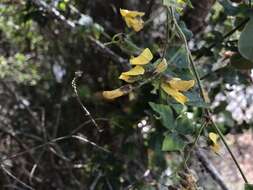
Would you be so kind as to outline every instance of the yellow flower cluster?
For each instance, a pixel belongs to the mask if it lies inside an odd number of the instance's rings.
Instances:
[[[145,74],[145,70],[144,66],[148,64],[153,59],[153,55],[150,49],[146,48],[139,56],[131,58],[130,61],[131,65],[135,67],[126,72],[121,73],[119,79],[123,80],[126,82],[131,83],[135,82],[139,79],[138,76]],[[178,78],[172,78],[171,80],[165,81],[161,83],[161,89],[176,100],[178,103],[185,104],[189,99],[182,93],[187,91],[195,85],[195,80],[190,80],[186,81]],[[138,32],[144,27],[144,23],[141,17],[145,15],[145,13],[136,11],[131,11],[124,9],[120,9],[120,12],[126,23],[128,27],[133,28],[134,31]],[[131,85],[127,85],[120,88],[110,91],[104,91],[103,96],[107,99],[114,99],[129,93],[133,89]],[[163,59],[156,65],[155,69],[154,74],[159,74],[163,72],[167,69],[167,63],[166,59]]]
[[[188,91],[191,88],[195,85],[195,81],[193,80],[187,80],[189,81],[178,79],[180,78],[173,78],[168,81],[165,81],[161,83],[161,87],[166,93],[172,97],[178,102],[182,104],[185,104],[188,100],[188,99],[182,92]],[[153,55],[151,51],[147,48],[143,50],[143,51],[139,56],[131,58],[130,62],[134,67],[128,71],[120,74],[119,79],[123,80],[129,83],[135,82],[137,76],[142,75],[146,72],[145,71],[144,65],[148,64],[153,59]],[[114,99],[121,96],[122,96],[128,93],[123,92],[120,88],[115,90],[109,91],[105,91],[103,92],[103,96],[107,99]],[[167,69],[167,64],[166,59],[163,59],[156,65],[154,73],[159,74],[163,72]]]
[[[131,65],[135,66],[127,72],[120,73],[122,74],[119,77],[119,79],[123,80],[129,83],[135,82],[135,77],[141,75],[145,74],[145,70],[143,66],[147,64],[153,59],[153,55],[149,49],[147,47],[139,56],[131,58],[130,61]],[[107,99],[114,99],[121,96],[125,95],[127,93],[122,92],[122,89],[120,88],[115,90],[109,91],[105,91],[103,92],[103,96]]]

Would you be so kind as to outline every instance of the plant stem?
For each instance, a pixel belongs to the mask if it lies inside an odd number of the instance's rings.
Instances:
[[[190,157],[193,150],[197,144],[198,141],[200,137],[202,132],[204,129],[208,124],[209,123],[204,122],[206,123],[203,123],[199,130],[197,135],[193,143],[193,144],[190,149],[184,161],[184,166],[187,167],[187,163]]]
[[[247,182],[248,184],[248,181],[241,168],[233,153],[229,147],[225,139],[223,134],[222,133],[219,128],[213,120],[212,119],[210,120],[211,122],[218,134],[225,146],[232,158],[240,173],[242,177],[246,184]],[[211,113],[209,112],[208,111],[209,117],[211,117]]]
[[[169,33],[169,22],[168,24],[169,20],[169,10],[167,6],[165,7],[166,9],[165,8],[166,12],[166,36],[165,43],[162,56],[162,59],[165,58],[168,45]]]
[[[204,95],[204,89],[202,86],[198,72],[194,64],[194,62],[190,51],[185,36],[177,22],[177,21],[174,14],[174,11],[171,7],[173,19],[179,34],[182,39],[183,40],[187,51],[188,57],[189,62],[194,75],[197,81],[198,86],[200,90],[201,97],[202,97],[204,102],[206,102]],[[227,143],[222,133],[214,121],[213,121],[210,108],[205,108],[205,113],[206,111],[209,120],[213,125],[218,134],[225,146],[232,158],[240,173],[246,184],[248,181],[241,168],[233,153]]]

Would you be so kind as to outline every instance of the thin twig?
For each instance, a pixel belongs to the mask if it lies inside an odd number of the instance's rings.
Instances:
[[[205,129],[208,124],[207,122],[204,122],[200,128],[196,137],[193,143],[193,144],[188,152],[188,153],[184,160],[184,166],[187,167],[187,163],[191,155],[191,154],[196,146],[201,135],[204,129]]]
[[[90,120],[87,121],[81,124],[76,128],[72,130],[70,134],[72,135],[77,133],[78,132],[85,126],[93,122]],[[98,121],[108,121],[108,119],[104,118],[96,118],[93,120]]]
[[[162,59],[164,59],[165,58],[168,46],[169,34],[169,22],[168,24],[169,20],[169,10],[167,6],[165,6],[166,10],[165,8],[166,12],[166,25],[165,23],[166,30],[166,34],[165,43],[162,55]]]
[[[1,167],[3,171],[16,181],[28,189],[32,190],[36,190],[19,179],[14,175],[6,168],[5,168],[4,164],[1,164]]]
[[[93,124],[98,130],[100,132],[102,132],[102,129],[100,129],[94,118],[92,116],[89,111],[84,105],[82,102],[78,93],[77,86],[77,79],[81,77],[82,76],[82,72],[79,71],[75,73],[75,76],[72,81],[72,86],[74,90],[76,97],[78,101],[78,102],[84,111],[85,112],[85,116],[87,116]]]
[[[111,152],[108,150],[87,139],[86,137],[82,136],[75,135],[71,135],[69,136],[65,136],[56,138],[44,143],[31,148],[28,150],[23,151],[7,157],[0,159],[0,164],[3,164],[5,161],[10,160],[16,159],[16,158],[28,153],[29,153],[36,150],[40,149],[53,143],[59,142],[73,138],[89,144],[106,153],[110,154]]]
[[[245,182],[246,183],[248,183],[248,181],[241,168],[236,158],[235,157],[235,156],[232,151],[229,147],[227,143],[226,142],[224,135],[222,133],[219,128],[213,120],[211,118],[211,121],[210,121],[215,128],[215,129],[223,142],[226,148],[231,156],[239,171]],[[209,117],[211,117],[211,115],[210,111],[208,111]]]

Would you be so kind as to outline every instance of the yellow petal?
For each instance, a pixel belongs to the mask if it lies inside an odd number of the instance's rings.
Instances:
[[[116,90],[108,91],[104,91],[103,94],[104,98],[109,99],[114,99],[124,95],[124,91],[123,93],[120,89],[114,89]]]
[[[208,135],[213,144],[217,144],[217,141],[219,137],[216,133],[210,132],[209,135]]]
[[[183,92],[188,90],[194,86],[195,85],[195,81],[193,80],[187,80],[189,81],[178,79],[180,78],[173,78],[172,80],[168,81],[168,82],[172,88],[176,89],[180,91],[184,91]]]
[[[131,92],[133,88],[131,85],[126,85],[124,86],[123,86],[117,89],[109,91],[103,91],[103,93],[102,94],[105,99],[111,100],[127,94]]]
[[[144,65],[148,63],[153,59],[153,55],[149,49],[147,47],[140,55],[131,59],[130,58],[130,63],[133,65]]]
[[[160,73],[164,72],[167,68],[168,65],[166,59],[162,59],[162,61],[157,65],[155,69],[155,73]]]
[[[145,71],[143,67],[141,66],[136,66],[130,70],[126,72],[124,72],[120,75],[134,76],[143,75]],[[121,77],[122,76],[118,77],[121,78]]]
[[[126,25],[127,23],[128,27],[131,27],[135,30],[133,31],[139,32],[144,26],[144,22],[141,18],[135,17],[137,18],[126,17],[125,22],[126,20]]]
[[[137,17],[137,16],[141,17],[145,15],[145,13],[143,12],[136,11],[132,11],[124,9],[120,9],[120,14],[121,12],[122,17]]]
[[[126,81],[124,82],[132,83],[136,81],[136,78],[128,75],[121,74],[119,78],[120,79]]]
[[[184,105],[188,100],[189,99],[177,90],[173,88],[171,88],[171,86],[169,84],[163,83],[162,82],[161,87],[167,94],[171,96],[178,102]]]
[[[219,137],[216,133],[211,132],[210,134],[209,132],[209,137],[213,144],[211,145],[211,149],[216,153],[218,154],[220,149],[220,146],[217,141]]]
[[[145,15],[145,13],[136,11],[131,11],[124,9],[120,9],[120,12],[126,23],[128,27],[135,29],[133,30],[137,32],[139,31],[144,27],[144,23],[142,19],[140,18]]]
[[[128,27],[131,28],[132,26],[131,27],[132,23],[132,18],[131,17],[128,17],[124,18],[124,19]]]

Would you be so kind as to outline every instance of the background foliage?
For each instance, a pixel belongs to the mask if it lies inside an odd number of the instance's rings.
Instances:
[[[231,133],[242,133],[252,128],[253,104],[252,72],[253,62],[253,24],[251,3],[246,1],[204,1],[205,5],[197,1],[155,0],[146,1],[142,0],[136,1],[63,0],[45,1],[41,0],[13,1],[1,0],[0,5],[0,96],[1,173],[0,183],[1,189],[109,189],[192,189],[205,188],[198,181],[202,173],[197,173],[194,165],[201,150],[212,151],[215,144],[209,137],[210,132],[217,133],[210,118],[224,135]],[[104,100],[101,91],[115,89],[125,84],[117,78],[121,73],[129,69],[129,57],[138,55],[145,48],[149,48],[154,55],[153,66],[158,58],[165,57],[168,63],[167,70],[150,82],[148,76],[142,78],[146,83],[127,95],[111,101]],[[201,80],[205,101],[197,84],[189,91],[185,93],[189,100],[186,105],[181,105],[160,89],[159,85],[163,77],[177,77],[185,80],[196,79],[191,64],[191,57]],[[143,19],[145,23],[144,28],[138,33],[127,27],[119,12],[120,8],[145,12]],[[224,183],[216,180],[213,189],[216,189]],[[253,189],[248,183],[244,189]],[[211,108],[209,115],[203,110]],[[77,89],[78,97],[73,88]]]

